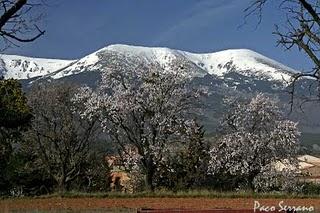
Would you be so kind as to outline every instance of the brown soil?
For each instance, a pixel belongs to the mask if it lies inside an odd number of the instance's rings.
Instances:
[[[0,212],[7,212],[13,210],[78,210],[101,209],[128,208],[132,209],[145,208],[152,208],[156,209],[171,208],[194,209],[219,209],[223,208],[232,209],[253,209],[254,201],[257,200],[261,205],[268,206],[277,206],[282,199],[243,199],[245,198],[225,199],[193,198],[130,198],[124,199],[120,198],[110,199],[106,198],[102,199],[96,198],[41,198],[37,199],[27,198],[22,198],[20,199],[12,199],[0,200]],[[284,199],[284,205],[305,206],[314,206],[316,212],[320,211],[320,199]]]

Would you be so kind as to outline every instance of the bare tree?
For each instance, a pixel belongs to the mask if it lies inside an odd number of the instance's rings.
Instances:
[[[65,191],[71,183],[83,173],[84,166],[89,159],[92,145],[96,140],[100,129],[95,119],[88,120],[80,117],[77,112],[81,106],[73,104],[72,99],[76,89],[73,85],[47,85],[44,87],[36,88],[29,94],[29,103],[32,108],[34,117],[31,128],[26,135],[27,141],[29,142],[25,148],[35,155],[37,160],[33,163],[42,168],[56,181],[60,192]]]
[[[34,10],[38,7],[44,4],[42,0],[0,0],[0,14],[1,12],[0,21],[0,35],[4,43],[2,48],[6,48],[11,45],[18,46],[17,43],[20,42],[31,42],[37,39],[46,32],[39,28],[37,24],[43,15],[40,13]]]
[[[320,20],[319,13],[320,1],[318,0],[253,0],[250,6],[245,10],[246,16],[257,15],[260,23],[262,18],[263,9],[267,3],[274,1],[278,3],[279,7],[283,12],[286,18],[283,26],[277,25],[274,34],[278,36],[277,44],[283,47],[287,50],[297,47],[299,51],[303,51],[312,62],[314,66],[313,69],[308,72],[298,73],[292,76],[291,82],[291,104],[293,104],[293,98],[296,93],[296,86],[298,81],[307,77],[314,80],[308,88],[310,95],[307,101],[319,101],[320,97],[320,58],[319,54],[320,48]]]

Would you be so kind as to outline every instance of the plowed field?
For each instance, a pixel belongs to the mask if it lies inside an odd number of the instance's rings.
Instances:
[[[198,198],[125,198],[127,199],[119,198],[112,199],[104,198],[39,198],[35,199],[29,198],[22,198],[18,199],[10,199],[0,200],[0,212],[8,212],[12,211],[17,212],[17,210],[32,211],[70,211],[99,210],[111,212],[122,212],[121,209],[133,212],[139,208],[148,208],[159,209],[166,208],[173,209],[171,208],[188,209],[219,209],[223,208],[232,209],[253,209],[255,200],[259,202],[261,206],[271,207],[274,206],[278,207],[282,199],[246,199],[242,198],[236,199],[226,199],[224,198],[220,199]],[[314,207],[316,212],[320,212],[320,199],[284,199],[282,205]]]

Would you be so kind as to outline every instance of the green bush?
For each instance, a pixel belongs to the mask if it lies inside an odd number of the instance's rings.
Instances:
[[[320,193],[320,184],[312,183],[304,183],[302,189],[302,194],[309,195],[319,195]]]

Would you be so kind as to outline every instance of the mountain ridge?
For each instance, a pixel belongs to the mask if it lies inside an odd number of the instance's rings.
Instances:
[[[48,59],[36,58],[12,55],[0,55],[0,72],[5,78],[12,77],[19,79],[27,79],[37,77],[49,77],[55,79],[62,78],[71,75],[80,73],[84,71],[91,71],[100,69],[102,60],[108,61],[108,55],[117,54],[122,57],[139,57],[147,60],[156,62],[164,66],[178,58],[182,58],[198,67],[203,73],[217,76],[223,78],[229,71],[236,70],[243,75],[279,81],[288,80],[292,74],[298,72],[291,68],[252,50],[246,49],[231,49],[209,53],[193,53],[185,51],[172,49],[164,47],[151,47],[135,46],[119,44],[113,44],[98,50],[90,54],[79,59],[72,60],[54,59]]]
[[[68,66],[73,60],[54,59],[42,58],[27,57],[27,56],[12,55],[0,54],[0,74],[6,78],[25,79],[44,76],[45,75],[55,71],[55,70],[64,68]]]

